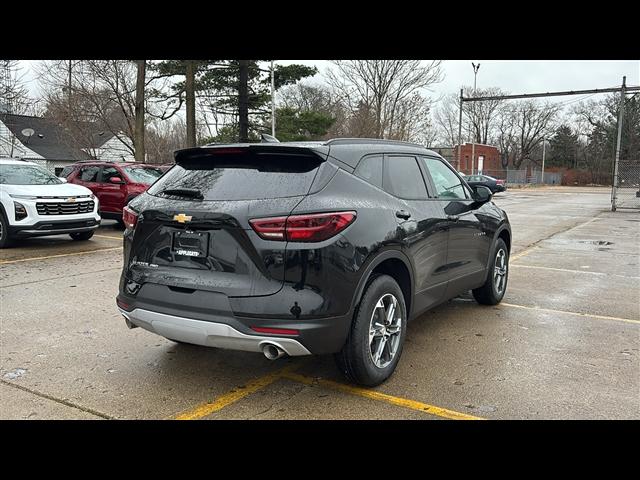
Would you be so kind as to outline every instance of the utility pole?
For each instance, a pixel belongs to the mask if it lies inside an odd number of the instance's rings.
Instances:
[[[546,142],[546,138],[543,137],[543,146],[542,163],[541,182],[542,183],[544,184],[544,178],[545,160],[545,156]]]
[[[460,171],[461,167],[461,155],[462,155],[461,151],[462,147],[461,143],[462,127],[463,100],[463,90],[461,87],[460,91],[459,110],[459,118],[458,141],[458,165],[457,170]]]
[[[612,211],[616,211],[616,205],[618,185],[618,173],[620,153],[623,120],[624,116],[624,111],[626,91],[626,76],[624,76],[620,91],[621,95],[618,117],[617,134],[614,169],[612,201]]]
[[[271,60],[271,98],[272,120],[272,136],[275,137],[276,118],[275,115],[275,94],[274,71],[274,62],[275,61]]]
[[[472,115],[472,147],[471,164],[472,166],[471,173],[474,174],[475,158],[475,126],[473,122],[474,119]],[[474,82],[473,97],[476,93],[476,87],[477,73],[480,67],[480,63],[476,64],[472,62],[472,66],[474,71]]]

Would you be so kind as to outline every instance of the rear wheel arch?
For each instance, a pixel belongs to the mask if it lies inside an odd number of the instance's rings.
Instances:
[[[414,274],[410,263],[407,257],[401,252],[394,250],[387,250],[378,255],[375,259],[370,262],[360,280],[354,296],[353,305],[354,310],[360,302],[366,287],[375,276],[379,274],[383,274],[391,276],[398,284],[402,290],[407,311],[407,316],[411,317],[411,308],[413,303],[414,287]]]

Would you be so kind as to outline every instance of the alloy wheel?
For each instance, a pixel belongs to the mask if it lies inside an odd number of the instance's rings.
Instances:
[[[390,364],[394,359],[399,347],[402,327],[402,313],[397,299],[393,294],[387,293],[380,298],[374,308],[371,318],[369,332],[369,352],[374,365],[379,368],[384,368]]]

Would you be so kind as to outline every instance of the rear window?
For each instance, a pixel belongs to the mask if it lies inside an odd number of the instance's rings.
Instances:
[[[62,170],[58,175],[58,177],[65,178],[67,178],[72,172],[74,168],[73,166],[67,166],[62,169]]]
[[[355,172],[356,175],[375,186],[382,188],[383,166],[383,156],[368,156],[361,160]]]
[[[123,169],[127,176],[134,182],[147,184],[151,184],[155,182],[164,172],[160,167],[138,167],[124,166]]]
[[[318,157],[312,156],[277,154],[259,153],[258,154],[212,155],[182,162],[173,168],[149,188],[148,193],[157,196],[163,196],[162,191],[170,189],[195,189],[201,192],[204,200],[251,200],[287,197],[304,195],[309,192],[321,161]]]

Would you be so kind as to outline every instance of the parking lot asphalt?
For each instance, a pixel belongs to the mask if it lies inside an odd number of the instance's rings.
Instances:
[[[494,201],[508,212],[514,234],[508,288],[503,303],[493,307],[480,306],[468,295],[451,300],[410,323],[402,358],[394,375],[384,384],[371,390],[352,386],[338,372],[330,356],[286,358],[272,362],[258,354],[176,344],[139,328],[129,331],[114,304],[122,262],[122,231],[107,221],[89,242],[74,242],[65,236],[24,240],[16,247],[0,251],[0,419],[168,419],[571,419],[640,419],[640,214],[637,210],[610,212],[609,189],[556,187],[507,191],[494,197]]]

